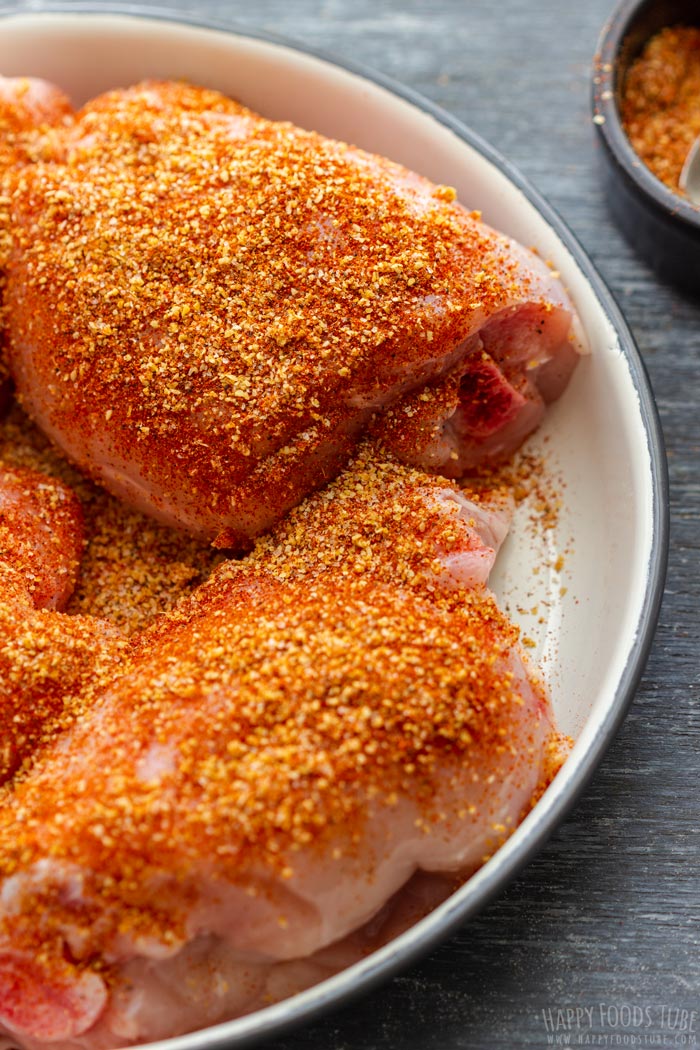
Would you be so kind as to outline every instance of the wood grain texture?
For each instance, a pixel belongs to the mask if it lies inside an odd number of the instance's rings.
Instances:
[[[499,0],[268,0],[257,4],[202,0],[196,13],[277,32],[374,67],[417,89],[470,125],[518,165],[572,227],[620,302],[646,362],[657,397],[667,441],[672,487],[672,548],[666,597],[651,659],[633,709],[587,793],[553,839],[499,900],[423,963],[349,1008],[267,1045],[266,1050],[492,1050],[549,1046],[542,1010],[592,1007],[600,1045],[626,1045],[614,1039],[634,1036],[637,1045],[700,1045],[700,1017],[683,1043],[660,1006],[700,1011],[700,853],[699,842],[700,744],[698,642],[700,619],[699,539],[700,535],[700,307],[659,282],[626,245],[608,214],[598,181],[596,148],[589,113],[589,68],[599,32],[613,0]],[[653,1024],[614,1025],[616,1007],[648,1007]],[[167,0],[169,8],[194,9],[194,0]],[[656,1031],[671,1041],[652,1043]]]

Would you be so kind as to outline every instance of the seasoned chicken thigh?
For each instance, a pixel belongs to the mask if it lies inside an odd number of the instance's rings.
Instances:
[[[116,653],[119,635],[105,622],[89,617],[69,617],[58,612],[66,604],[72,592],[82,550],[82,515],[77,499],[62,483],[34,471],[14,469],[0,464],[0,786],[31,759],[37,747],[54,733],[69,702],[93,684]]]
[[[13,468],[0,462],[0,567],[6,575],[10,572],[26,595],[25,601],[37,608],[60,609],[65,606],[74,588],[83,546],[83,520],[79,502],[70,490],[55,479],[31,470]]]
[[[217,93],[181,84],[150,83],[106,94],[85,107],[43,160],[18,172],[10,192],[14,237],[9,263],[6,308],[10,364],[23,403],[45,431],[84,469],[132,505],[229,547],[243,546],[340,471],[364,432],[371,429],[403,461],[455,477],[482,460],[509,454],[539,422],[545,402],[561,393],[577,360],[570,304],[560,284],[536,256],[491,230],[454,200],[454,193],[377,156],[283,123],[263,119]]]
[[[63,122],[72,111],[69,101],[60,89],[45,81],[34,78],[8,78],[0,76],[0,180],[11,168],[27,163],[33,159],[39,131]],[[4,409],[10,398],[11,387],[6,366],[0,350],[0,412]],[[0,255],[3,261],[7,248],[7,229],[8,223],[7,204],[2,193],[3,200],[0,204]],[[0,274],[0,289],[4,280]],[[45,141],[43,148],[48,148]]]
[[[513,830],[562,757],[545,693],[518,653],[516,630],[498,610],[483,581],[506,527],[508,508],[470,499],[451,485],[374,457],[365,447],[348,472],[296,511],[244,561],[226,563],[193,595],[144,634],[127,663],[77,723],[52,744],[0,805],[0,1029],[27,1047],[103,1047],[166,1037],[254,1009],[282,991],[319,977],[316,954],[366,923],[416,871],[469,873],[481,864]]]
[[[34,158],[37,147],[36,131],[61,124],[73,111],[67,96],[55,85],[37,78],[8,78],[0,76],[0,171],[4,171],[8,166],[30,162]]]

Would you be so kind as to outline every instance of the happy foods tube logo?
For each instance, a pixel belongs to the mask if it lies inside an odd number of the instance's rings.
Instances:
[[[544,1006],[537,1017],[545,1032],[544,1046],[599,1047],[697,1047],[700,1028],[700,1007],[685,1005],[598,1002],[586,1005]]]

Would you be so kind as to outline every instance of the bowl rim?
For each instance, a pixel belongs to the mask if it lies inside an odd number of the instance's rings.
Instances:
[[[379,951],[307,990],[250,1014],[191,1033],[141,1045],[157,1050],[212,1050],[216,1047],[246,1046],[311,1021],[348,1003],[419,960],[484,907],[533,858],[574,805],[589,782],[625,716],[642,677],[660,613],[669,549],[669,482],[663,434],[647,371],[633,336],[615,300],[575,235],[556,211],[508,159],[464,123],[410,87],[357,61],[338,58],[326,51],[270,32],[237,25],[233,19],[215,18],[169,8],[106,0],[39,0],[30,4],[0,2],[0,19],[83,14],[159,22],[215,32],[285,48],[309,56],[375,84],[433,118],[498,169],[522,193],[572,256],[615,333],[638,400],[639,417],[647,440],[652,501],[651,522],[645,593],[633,640],[615,694],[586,750],[567,782],[565,791],[555,792],[547,807],[535,807],[528,833],[511,849],[503,846],[479,873],[479,881],[466,893],[472,878],[440,907]]]
[[[595,54],[591,81],[593,121],[603,141],[616,161],[651,208],[695,236],[700,235],[700,206],[675,192],[654,175],[632,146],[622,124],[618,101],[621,85],[619,77],[620,67],[619,58],[626,38],[637,15],[652,6],[653,0],[622,0],[613,11],[601,30]]]

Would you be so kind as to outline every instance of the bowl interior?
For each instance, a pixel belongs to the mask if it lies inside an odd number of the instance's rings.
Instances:
[[[440,183],[454,185],[463,204],[481,210],[486,221],[536,249],[558,269],[576,305],[592,354],[583,360],[566,395],[555,406],[534,442],[547,457],[550,475],[562,477],[564,507],[557,527],[544,535],[532,535],[526,507],[522,508],[496,574],[496,589],[513,614],[520,615],[543,660],[560,726],[578,739],[573,757],[548,793],[500,853],[444,907],[442,932],[494,884],[494,871],[507,872],[551,812],[581,784],[581,772],[618,718],[641,659],[639,647],[648,617],[650,580],[658,587],[661,572],[658,524],[659,451],[650,435],[648,392],[638,362],[623,352],[619,333],[625,329],[587,264],[581,264],[565,234],[556,232],[556,220],[533,203],[508,167],[492,161],[488,149],[464,140],[446,123],[382,86],[316,57],[273,42],[154,19],[114,15],[24,14],[3,19],[0,35],[0,67],[5,75],[38,75],[58,82],[78,103],[108,88],[128,85],[144,78],[184,78],[227,92],[269,117],[286,119],[386,155]],[[423,923],[386,951],[385,963],[435,938],[436,921],[429,930]],[[250,1018],[225,1026],[227,1038],[246,1038],[253,1030]],[[327,981],[332,991],[303,993],[299,1000],[318,1005],[339,987]],[[561,572],[555,567],[560,554],[565,560]]]

